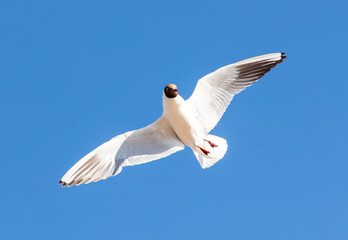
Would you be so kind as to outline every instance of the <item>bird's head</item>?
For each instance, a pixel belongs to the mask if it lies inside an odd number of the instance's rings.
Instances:
[[[166,96],[166,97],[171,98],[175,98],[178,94],[178,90],[176,85],[174,84],[169,84],[164,88],[164,92]]]

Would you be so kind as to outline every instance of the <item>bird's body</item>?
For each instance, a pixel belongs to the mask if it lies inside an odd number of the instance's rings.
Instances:
[[[209,167],[217,161],[222,158],[225,153],[227,149],[227,144],[225,140],[221,138],[216,139],[217,137],[212,135],[206,134],[200,126],[199,120],[194,113],[194,110],[187,100],[186,102],[180,95],[174,98],[167,98],[163,93],[163,113],[162,117],[168,121],[170,125],[173,129],[176,135],[181,142],[192,149],[198,160],[203,168]]]
[[[157,121],[144,128],[119,135],[95,149],[80,160],[65,174],[59,183],[65,186],[69,186],[98,181],[119,174],[123,167],[140,164],[162,158],[184,149],[185,145],[191,148],[203,169],[212,166],[224,156],[227,150],[227,143],[225,139],[209,134],[220,119],[234,96],[256,81],[285,58],[284,53],[273,53],[247,59],[221,68],[200,79],[191,97],[185,101],[178,93],[177,85],[169,84],[165,87],[163,94],[163,114]]]
[[[168,120],[171,126],[179,139],[186,145],[192,148],[199,143],[199,140],[203,135],[199,128],[195,128],[198,124],[196,119],[190,107],[180,95],[174,98],[167,98],[163,93],[163,117]]]

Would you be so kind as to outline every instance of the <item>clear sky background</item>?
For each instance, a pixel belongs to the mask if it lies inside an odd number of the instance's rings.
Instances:
[[[347,155],[348,129],[347,65],[348,37],[347,1],[312,1],[304,0],[282,1],[269,0],[259,1],[152,1],[38,1],[0,1],[0,126],[1,130],[0,139],[0,239],[66,240],[75,239],[196,239],[335,240],[348,239],[348,159]],[[226,156],[213,167],[203,170],[188,148],[169,157],[143,165],[124,168],[121,174],[101,182],[69,188],[61,188],[57,182],[73,164],[94,148],[118,134],[145,126],[157,119],[162,113],[162,89],[168,83],[177,83],[183,98],[189,98],[198,79],[222,66],[253,56],[280,51],[286,52],[288,58],[255,84],[236,97],[222,119],[212,133],[226,139],[230,145]]]

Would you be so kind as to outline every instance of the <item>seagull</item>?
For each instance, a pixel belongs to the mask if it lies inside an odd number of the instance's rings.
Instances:
[[[77,162],[62,178],[59,182],[63,187],[90,183],[111,177],[120,173],[123,167],[136,165],[145,163],[166,157],[185,148],[185,145],[191,148],[202,169],[211,167],[225,155],[228,146],[226,140],[220,137],[208,134],[216,125],[226,110],[235,95],[239,93],[262,77],[266,73],[286,58],[285,53],[272,53],[246,59],[223,67],[205,76],[199,80],[191,97],[185,101],[178,93],[178,87],[174,84],[169,84],[165,86],[162,99],[163,107],[163,113],[161,117],[146,127],[119,135],[101,145]]]

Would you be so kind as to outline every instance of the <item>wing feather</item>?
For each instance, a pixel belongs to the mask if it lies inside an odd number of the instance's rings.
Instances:
[[[286,57],[284,53],[274,53],[259,56],[243,60],[239,62],[225,66],[205,76],[199,80],[191,97],[186,101],[189,103],[201,125],[201,130],[207,134],[215,127],[235,95],[239,93],[251,85],[268,72],[275,66],[283,61]]]
[[[148,162],[165,157],[180,150],[184,149],[184,145],[177,137],[171,126],[165,118],[161,117],[154,123],[144,128],[119,135],[107,142],[103,144],[88,154],[74,165],[63,177],[59,183],[65,186],[79,185],[85,183],[95,182],[119,174],[124,166],[130,166]]]

